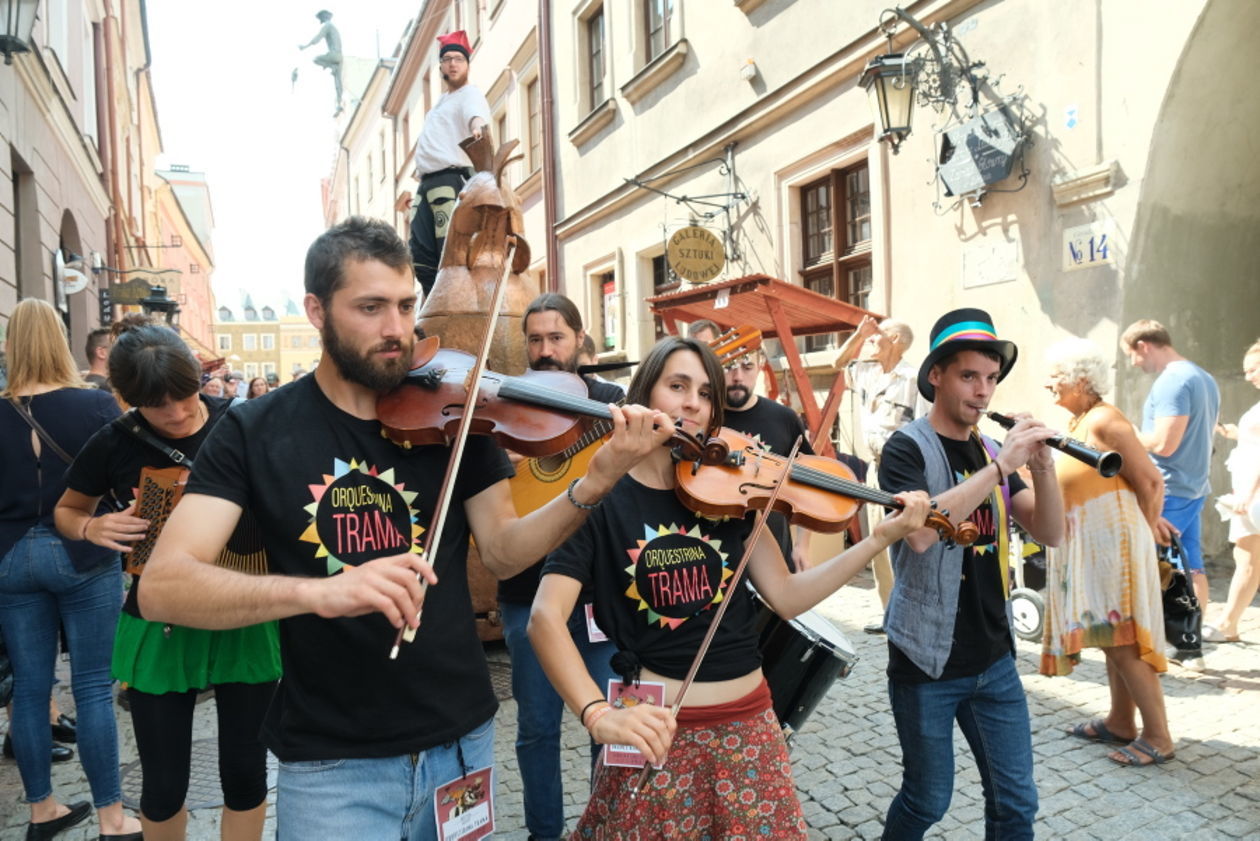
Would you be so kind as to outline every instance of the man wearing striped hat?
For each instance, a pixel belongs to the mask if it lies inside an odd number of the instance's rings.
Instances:
[[[968,519],[979,528],[979,538],[969,547],[947,545],[928,527],[891,546],[895,581],[884,622],[889,644],[889,694],[903,756],[903,781],[885,819],[884,839],[918,839],[946,813],[954,787],[953,725],[956,720],[976,759],[984,789],[986,837],[1032,839],[1037,804],[1027,703],[1015,665],[1009,600],[1008,517],[1013,517],[1042,545],[1057,546],[1064,534],[1063,504],[1050,451],[1044,442],[1056,433],[1023,414],[1000,447],[975,429],[999,384],[1016,362],[1017,348],[1012,342],[999,340],[988,313],[968,307],[941,316],[932,329],[930,350],[918,373],[918,390],[932,405],[928,414],[900,428],[885,443],[879,467],[879,484],[886,491],[926,490],[956,524]],[[1015,471],[1027,465],[1033,482],[1027,485]]]

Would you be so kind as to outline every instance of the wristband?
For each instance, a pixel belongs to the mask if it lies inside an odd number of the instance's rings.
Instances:
[[[598,698],[586,704],[581,710],[579,714],[579,721],[584,723],[585,717],[588,710],[593,706],[600,703],[606,703],[605,699],[601,698]]]
[[[573,492],[576,485],[583,477],[578,477],[571,482],[568,486],[567,493],[568,500],[576,507],[587,512],[593,510],[597,507],[598,501],[594,503],[584,503],[577,500]]]
[[[80,540],[84,541],[88,540],[87,531],[94,517],[90,515],[85,519],[81,533]]]
[[[999,463],[994,458],[991,462],[997,471],[998,475],[998,486],[1003,486],[1006,482],[1006,477]]]
[[[584,725],[588,732],[591,732],[596,723],[605,715],[609,713],[614,709],[610,704],[596,710],[591,714],[589,722]]]

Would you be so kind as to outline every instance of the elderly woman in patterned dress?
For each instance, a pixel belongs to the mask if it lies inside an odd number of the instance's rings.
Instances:
[[[1072,416],[1067,433],[1099,450],[1120,452],[1125,464],[1118,475],[1107,479],[1082,462],[1065,458],[1057,471],[1066,509],[1067,534],[1062,546],[1049,552],[1046,617],[1040,672],[1047,675],[1068,675],[1079,661],[1082,648],[1101,647],[1105,655],[1112,704],[1107,715],[1069,728],[1068,734],[1091,741],[1123,745],[1108,756],[1120,765],[1147,765],[1172,759],[1174,747],[1157,672],[1166,671],[1162,609],[1153,530],[1162,506],[1163,480],[1139,443],[1128,418],[1101,398],[1111,388],[1110,367],[1096,346],[1083,339],[1070,339],[1050,349],[1050,372],[1046,386]],[[1136,712],[1141,712],[1141,731],[1137,728]]]

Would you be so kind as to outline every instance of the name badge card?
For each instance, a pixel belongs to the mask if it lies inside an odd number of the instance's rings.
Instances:
[[[493,789],[493,776],[492,767],[487,766],[438,787],[434,796],[435,815],[439,841],[475,841],[491,836],[494,830]]]
[[[589,642],[594,643],[604,642],[608,640],[607,636],[599,627],[595,620],[593,604],[589,603],[584,605],[584,610]]]
[[[616,709],[630,708],[642,704],[649,704],[663,707],[665,703],[665,685],[659,682],[643,682],[626,685],[621,680],[611,679],[608,685],[608,701]],[[636,768],[642,768],[646,761],[644,755],[637,749],[631,746],[609,744],[604,747],[603,760],[605,765]]]

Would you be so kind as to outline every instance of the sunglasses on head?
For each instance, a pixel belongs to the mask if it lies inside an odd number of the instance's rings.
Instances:
[[[758,362],[750,358],[744,358],[744,359],[729,363],[725,366],[726,370],[731,370],[740,369],[746,372],[750,372],[754,370],[758,367]]]

